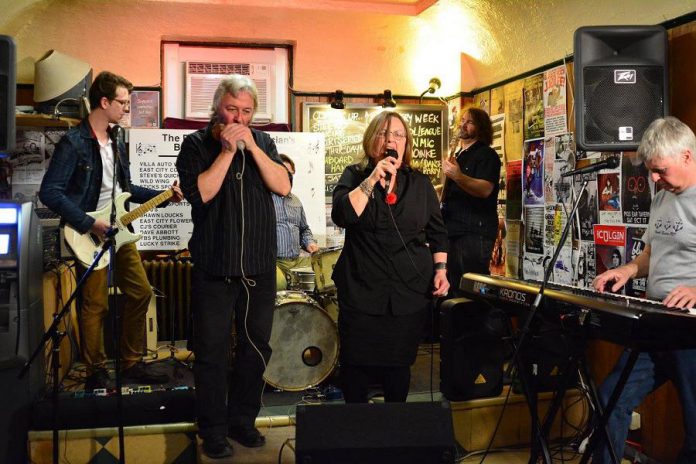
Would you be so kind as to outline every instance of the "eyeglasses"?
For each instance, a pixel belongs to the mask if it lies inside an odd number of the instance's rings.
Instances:
[[[119,103],[124,107],[126,107],[130,105],[130,101],[128,100],[123,100],[115,98],[111,100]]]
[[[404,132],[396,131],[391,131],[387,132],[386,130],[383,130],[378,132],[378,137],[382,138],[386,138],[388,134],[392,136],[394,139],[398,140],[402,140],[406,138],[406,134]]]

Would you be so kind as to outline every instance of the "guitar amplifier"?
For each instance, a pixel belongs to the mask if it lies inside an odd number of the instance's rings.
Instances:
[[[67,247],[64,239],[59,216],[46,208],[35,208],[42,229],[43,249],[43,266],[46,271],[56,262],[68,259],[73,259],[73,255]]]

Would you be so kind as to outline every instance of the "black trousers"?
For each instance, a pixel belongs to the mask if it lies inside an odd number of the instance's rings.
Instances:
[[[367,403],[369,399],[368,394],[369,384],[376,383],[382,386],[384,393],[385,402],[405,402],[407,398],[409,390],[411,373],[410,372],[410,366],[365,366],[350,365],[346,366],[341,366],[341,387],[343,391],[344,399],[346,403]]]
[[[224,278],[209,275],[193,267],[192,289],[195,363],[193,368],[196,392],[197,416],[200,437],[205,438],[212,435],[226,435],[229,426],[252,427],[260,409],[262,392],[264,386],[263,373],[271,355],[271,349],[269,343],[273,319],[276,289],[275,270],[247,278],[253,281],[251,285],[240,277]],[[234,371],[229,373],[230,339],[234,321],[237,334]]]
[[[466,273],[471,272],[488,275],[489,273],[489,265],[495,239],[494,237],[490,238],[477,234],[467,234],[450,238],[449,244],[448,261],[448,278],[451,287],[449,294],[450,297],[462,295],[459,289],[462,275]]]

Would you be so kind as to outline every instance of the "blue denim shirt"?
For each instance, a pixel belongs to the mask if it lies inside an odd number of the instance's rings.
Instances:
[[[48,169],[42,181],[39,197],[43,204],[60,216],[63,223],[67,222],[80,233],[86,233],[96,221],[85,213],[96,210],[102,183],[102,165],[98,142],[86,117],[78,126],[69,130],[57,144]],[[144,203],[161,192],[133,185],[131,180],[128,155],[123,142],[119,142],[118,150],[119,158],[117,173],[118,182],[124,192],[130,192],[132,202]]]

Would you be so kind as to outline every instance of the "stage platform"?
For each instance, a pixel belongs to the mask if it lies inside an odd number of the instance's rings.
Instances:
[[[256,425],[268,439],[265,447],[254,449],[247,449],[233,442],[235,452],[231,460],[208,460],[201,453],[196,433],[192,374],[189,353],[179,349],[174,360],[168,359],[169,351],[161,353],[153,368],[168,373],[173,380],[160,391],[134,393],[124,397],[125,452],[128,463],[171,464],[226,462],[258,464],[274,462],[294,463],[295,415],[297,405],[315,403],[342,403],[341,399],[330,399],[326,396],[335,394],[335,379],[332,375],[321,385],[297,392],[276,391],[269,386],[263,396],[263,406]],[[60,418],[60,458],[62,463],[81,463],[104,464],[117,463],[119,447],[114,398],[85,397],[80,391],[81,368],[77,366],[71,374],[74,391],[62,393],[59,406]],[[495,428],[507,391],[507,387],[499,397],[451,403],[454,434],[462,453],[486,448]],[[439,390],[439,345],[423,344],[420,348],[413,370],[409,402],[442,401]],[[527,406],[522,396],[512,393],[498,433],[493,442],[493,448],[527,446],[530,434]],[[29,433],[30,463],[52,463],[51,402],[43,401],[35,409],[35,425]],[[565,420],[565,436],[569,434],[569,423],[581,428],[586,413],[578,391],[572,391],[566,401]],[[543,392],[540,396],[542,414],[552,394]],[[554,429],[554,436],[560,436],[560,421]],[[380,392],[375,392],[374,402],[381,402]]]

